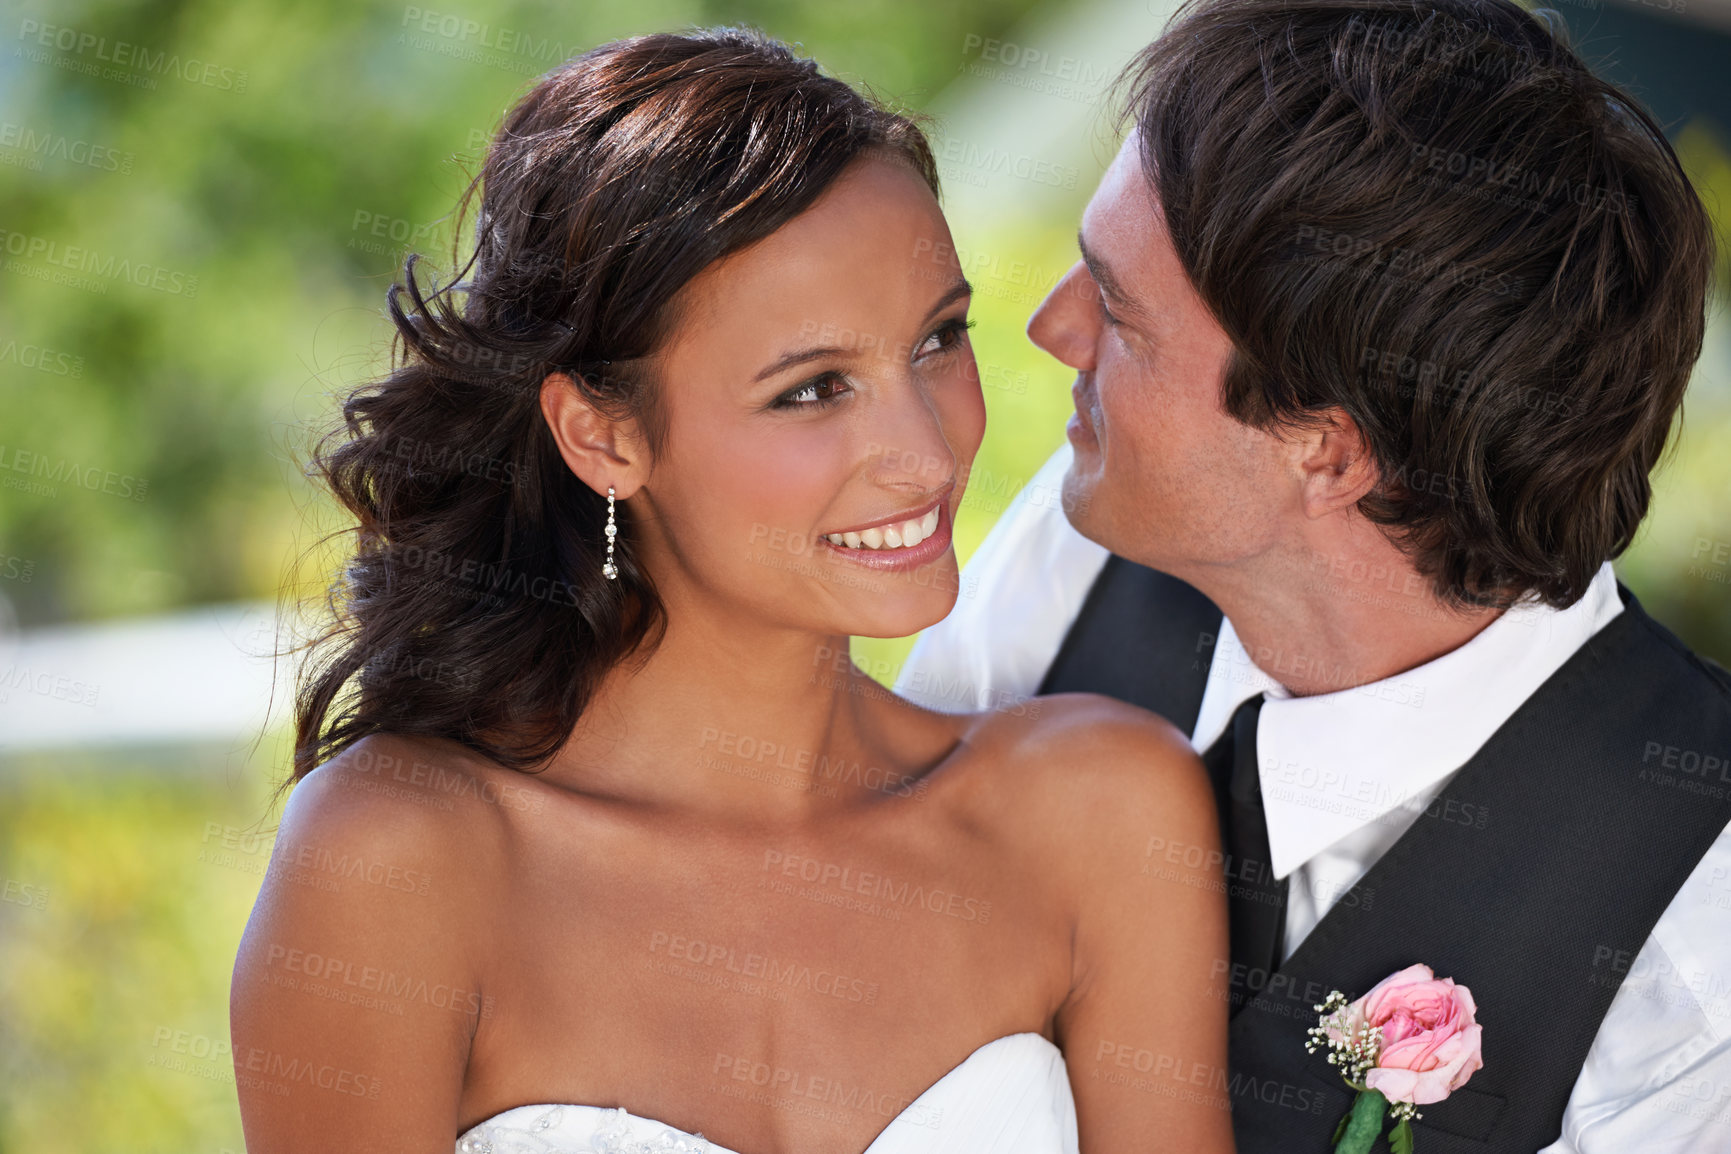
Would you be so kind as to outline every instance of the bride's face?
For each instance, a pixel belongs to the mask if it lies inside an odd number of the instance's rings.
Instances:
[[[666,436],[640,492],[631,501],[641,558],[674,613],[687,598],[791,628],[874,636],[905,636],[942,618],[954,604],[959,581],[950,525],[985,424],[983,396],[965,326],[969,297],[942,212],[924,180],[900,162],[870,156],[852,165],[812,207],[764,240],[706,269],[682,292],[674,336],[656,360]]]

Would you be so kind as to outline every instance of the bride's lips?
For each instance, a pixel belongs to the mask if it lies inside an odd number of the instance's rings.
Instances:
[[[928,505],[845,530],[831,530],[817,537],[818,546],[851,563],[878,570],[912,569],[935,561],[950,548],[952,538],[948,506],[949,490]],[[898,528],[909,521],[918,522],[932,520],[931,531],[917,545],[882,548],[854,547],[829,541],[831,535],[843,536],[871,531],[882,536],[888,528]]]

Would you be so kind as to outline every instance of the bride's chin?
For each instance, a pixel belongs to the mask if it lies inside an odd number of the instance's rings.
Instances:
[[[951,571],[948,586],[917,591],[914,597],[897,597],[886,594],[880,595],[877,604],[860,606],[861,612],[848,615],[848,621],[838,623],[836,632],[853,636],[877,638],[898,638],[912,635],[941,621],[953,610],[957,601],[956,575]]]

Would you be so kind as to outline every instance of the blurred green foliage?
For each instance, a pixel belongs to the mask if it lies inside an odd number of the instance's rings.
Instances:
[[[256,837],[266,773],[284,752],[273,742],[262,747],[256,758],[176,755],[172,764],[106,753],[17,759],[0,789],[0,1044],[0,1151],[237,1152],[243,1147],[228,1047],[227,986],[239,938],[269,859],[271,837]]]

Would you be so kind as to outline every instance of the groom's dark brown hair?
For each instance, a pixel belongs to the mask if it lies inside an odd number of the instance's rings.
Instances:
[[[1222,402],[1237,419],[1265,428],[1303,424],[1324,410],[1345,412],[1365,437],[1382,479],[1358,507],[1402,544],[1442,597],[1456,603],[1506,605],[1530,589],[1558,608],[1578,600],[1602,562],[1627,548],[1650,502],[1650,481],[1701,346],[1713,257],[1710,222],[1661,130],[1631,97],[1595,76],[1552,24],[1504,0],[1205,0],[1189,4],[1125,75],[1143,161],[1186,275],[1233,343]]]

